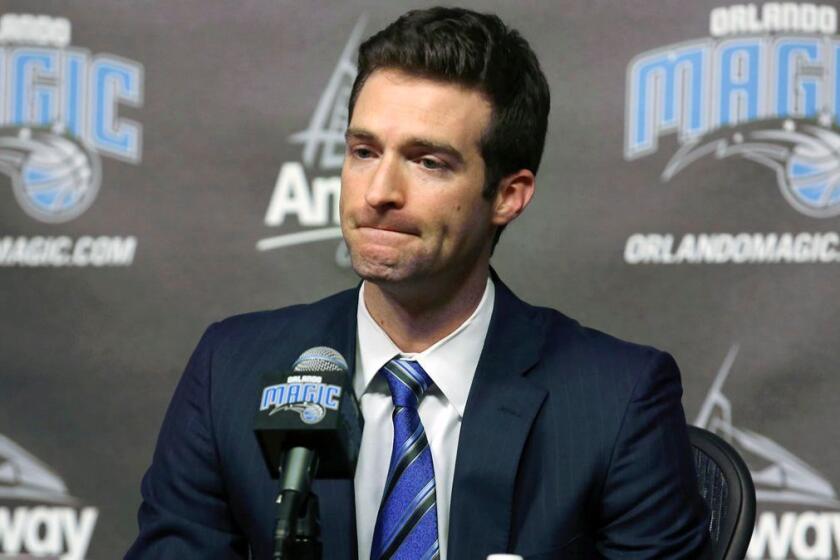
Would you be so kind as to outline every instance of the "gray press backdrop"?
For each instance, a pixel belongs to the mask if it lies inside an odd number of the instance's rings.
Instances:
[[[337,200],[347,100],[358,42],[419,2],[153,0],[1,1],[0,18],[0,554],[100,559],[120,558],[135,536],[139,489],[167,404],[191,350],[207,324],[232,314],[311,301],[357,283],[338,235]],[[673,352],[682,368],[687,419],[725,436],[745,456],[757,484],[759,509],[749,558],[836,559],[840,553],[840,479],[838,270],[840,266],[840,47],[836,5],[785,3],[728,4],[724,0],[487,2],[465,5],[498,13],[532,43],[550,83],[553,99],[548,139],[534,204],[503,236],[493,264],[512,289],[532,303],[553,306],[595,328]]]

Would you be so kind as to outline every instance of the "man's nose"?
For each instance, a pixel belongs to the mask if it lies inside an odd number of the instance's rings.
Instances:
[[[365,195],[365,200],[371,207],[380,208],[394,207],[399,209],[405,203],[404,179],[398,158],[387,155],[382,157],[368,185]]]

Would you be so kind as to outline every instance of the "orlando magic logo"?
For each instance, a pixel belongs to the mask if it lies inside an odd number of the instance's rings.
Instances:
[[[291,381],[286,383],[277,384],[264,388],[261,399],[260,411],[270,410],[269,415],[285,411],[297,412],[303,422],[309,424],[315,424],[324,419],[327,410],[338,410],[342,390],[340,386],[312,381],[301,382]]]
[[[840,40],[828,34],[836,31],[836,9],[830,5],[817,8],[810,4],[764,4],[765,19],[745,26],[740,16],[725,26],[720,24],[722,8],[712,13],[711,37],[658,48],[638,55],[628,64],[624,156],[630,161],[658,151],[658,138],[674,132],[682,145],[663,170],[662,181],[669,181],[688,166],[707,155],[720,159],[736,157],[771,168],[783,197],[799,212],[814,217],[840,216],[840,136],[834,128],[840,125]],[[806,26],[809,13],[828,15],[823,26]]]
[[[0,172],[10,176],[15,197],[22,208],[31,216],[41,221],[56,223],[72,220],[89,208],[95,198],[100,186],[101,168],[99,156],[77,139],[59,133],[60,127],[51,129],[22,128],[12,131],[0,130]]]
[[[87,49],[71,47],[71,23],[64,18],[27,14],[4,14],[0,20],[0,102],[0,134],[0,173],[9,176],[15,197],[25,212],[37,220],[55,223],[71,221],[90,207],[99,190],[101,178],[100,154],[133,163],[140,163],[142,150],[142,125],[119,115],[124,106],[140,107],[143,99],[143,68],[141,64],[114,55],[90,53]]]
[[[668,181],[693,162],[707,155],[711,155],[719,159],[737,157],[761,164],[773,170],[782,194],[791,205],[804,214],[816,217],[828,217],[840,214],[840,136],[832,130],[809,125],[798,128],[793,120],[788,119],[780,123],[780,127],[773,129],[763,128],[751,131],[727,132],[725,137],[688,142],[673,156],[662,174],[662,180]]]

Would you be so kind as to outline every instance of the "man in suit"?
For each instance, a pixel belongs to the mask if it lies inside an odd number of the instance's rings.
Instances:
[[[436,8],[406,14],[362,45],[351,100],[341,198],[341,228],[362,286],[311,304],[229,318],[209,328],[192,356],[165,418],[152,465],[143,480],[139,536],[127,557],[131,558],[270,558],[276,482],[270,478],[251,428],[262,373],[288,367],[303,350],[317,345],[335,348],[347,358],[366,423],[355,481],[317,481],[314,490],[320,499],[324,558],[484,559],[490,553],[511,551],[529,558],[697,558],[707,552],[707,512],[696,488],[676,364],[666,353],[620,341],[583,326],[553,310],[529,306],[513,295],[488,266],[501,230],[521,213],[531,200],[544,142],[549,104],[548,85],[527,42],[495,17],[465,10]]]

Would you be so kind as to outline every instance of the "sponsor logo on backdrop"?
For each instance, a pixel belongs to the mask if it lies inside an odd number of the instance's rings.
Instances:
[[[756,496],[759,508],[756,525],[747,554],[748,559],[780,558],[823,559],[828,560],[840,556],[840,501],[832,484],[820,473],[801,459],[768,437],[733,423],[733,406],[723,391],[723,386],[734,365],[739,349],[737,345],[731,348],[716,376],[694,423],[719,435],[734,445],[749,466],[756,489]]]
[[[284,162],[279,171],[264,219],[265,226],[281,231],[257,241],[256,248],[260,251],[269,251],[308,243],[339,239],[335,262],[342,267],[349,267],[349,256],[341,235],[339,220],[340,171],[343,161],[345,146],[344,136],[348,121],[348,105],[351,88],[357,72],[355,58],[367,19],[362,17],[355,25],[326,86],[322,92],[307,128],[289,137],[289,143],[302,145],[301,160]]]
[[[696,172],[696,162],[708,159],[737,159],[747,166],[767,167],[766,185],[774,187],[794,210],[815,220],[840,216],[840,40],[836,7],[809,3],[769,2],[762,4],[741,4],[714,8],[710,15],[710,37],[672,44],[640,54],[629,63],[627,74],[624,157],[632,161],[658,152],[661,137],[674,135],[679,145],[661,172],[661,181],[666,184],[676,176]],[[814,231],[796,232],[633,233],[626,241],[624,259],[629,264],[734,263],[840,263],[840,233],[822,230],[815,224]],[[748,189],[754,185],[734,185],[730,188]]]
[[[39,223],[60,224],[75,220],[92,206],[103,184],[102,157],[134,164],[141,162],[142,130],[140,123],[118,115],[122,106],[141,107],[143,91],[143,65],[112,54],[96,53],[71,45],[72,27],[69,19],[42,15],[6,13],[0,16],[0,104],[0,174],[8,177],[14,198],[22,211]],[[77,237],[59,235],[13,236],[0,234],[0,266],[126,266],[132,264],[137,243],[135,236],[107,235],[84,235]]]
[[[46,465],[8,438],[0,434],[0,553],[14,557],[46,556],[66,560],[81,560],[85,558],[98,516],[98,508],[82,505],[79,500],[70,495],[62,479]]]

